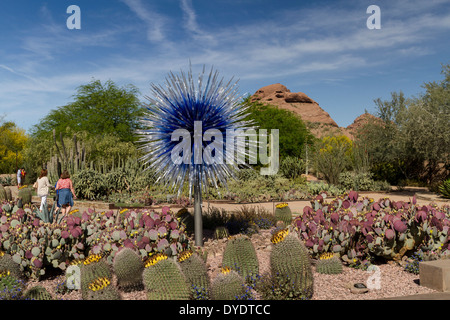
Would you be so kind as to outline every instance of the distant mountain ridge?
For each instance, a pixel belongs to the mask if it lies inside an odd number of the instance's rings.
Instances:
[[[370,119],[377,119],[372,114],[365,113],[356,117],[353,123],[346,127],[339,127],[329,114],[325,110],[320,107],[318,103],[302,92],[292,92],[284,85],[278,83],[266,86],[259,89],[249,98],[253,102],[257,101],[266,104],[270,104],[282,109],[288,110],[300,116],[312,133],[319,138],[329,134],[343,134],[352,139],[356,129],[367,123]]]

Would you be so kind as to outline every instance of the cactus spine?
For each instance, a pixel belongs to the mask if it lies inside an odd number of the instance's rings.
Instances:
[[[224,251],[222,263],[222,267],[228,267],[238,272],[243,278],[246,281],[252,277],[259,274],[259,264],[255,249],[249,237],[242,235],[237,235],[232,238],[228,241]]]
[[[274,216],[275,214],[276,221],[281,221],[283,222],[285,226],[289,226],[292,222],[292,213],[287,203],[281,203],[276,205],[275,211]]]
[[[126,292],[129,291],[140,290],[143,286],[142,278],[142,274],[144,267],[143,263],[140,257],[136,252],[129,248],[124,248],[115,255],[113,263],[113,270],[117,277],[117,286],[122,290]]]
[[[112,279],[112,274],[109,266],[100,255],[89,255],[80,265],[80,277],[82,298],[86,300],[90,293],[89,286],[91,282],[99,278],[106,278],[110,280]]]
[[[190,293],[186,279],[182,272],[181,268],[175,260],[167,257],[167,255],[159,253],[152,256],[146,261],[143,273],[143,280],[145,289],[147,293],[147,298],[150,300],[188,300],[190,296]]]
[[[271,276],[276,286],[284,288],[289,284],[289,288],[285,293],[287,297],[291,297],[295,299],[308,299],[312,297],[313,291],[313,274],[308,252],[302,241],[293,233],[290,233],[288,229],[284,229],[274,234],[271,240],[273,247],[270,257]]]
[[[338,274],[342,273],[343,269],[342,267],[342,263],[338,257],[337,257],[332,253],[323,253],[319,258],[319,259],[316,264],[316,270],[318,273],[325,274]]]
[[[207,272],[207,268],[205,263],[201,257],[197,254],[192,252],[192,250],[185,250],[179,254],[178,259],[180,266],[182,271],[185,276],[189,286],[194,291],[196,290],[203,293],[208,297],[210,286],[210,280]]]
[[[214,280],[211,285],[211,298],[214,300],[236,300],[240,296],[244,294],[245,290],[244,281],[242,277],[235,271],[227,267],[223,267],[221,271]]]

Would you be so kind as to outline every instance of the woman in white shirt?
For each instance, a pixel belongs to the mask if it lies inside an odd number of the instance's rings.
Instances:
[[[39,177],[37,181],[37,195],[41,197],[41,200],[40,211],[42,211],[44,206],[47,202],[47,197],[49,193],[49,187],[52,187],[48,179],[47,174],[48,173],[46,169],[42,169]]]

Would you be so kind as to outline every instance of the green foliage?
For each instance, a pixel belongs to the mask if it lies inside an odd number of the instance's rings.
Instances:
[[[144,265],[140,256],[133,250],[129,248],[124,248],[115,255],[113,262],[113,267],[114,273],[117,278],[117,286],[122,290],[126,292],[130,291],[139,290],[143,287],[142,276]]]
[[[313,162],[316,171],[322,175],[328,183],[338,185],[339,183],[339,175],[346,170],[350,169],[352,167],[353,145],[352,141],[346,136],[341,135],[339,136],[327,136],[318,141],[316,147],[318,151],[315,153]]]
[[[250,102],[250,96],[242,104],[249,106],[249,120],[254,120],[259,129],[265,129],[269,130],[274,129],[279,129],[279,149],[281,160],[289,156],[298,158],[302,155],[302,151],[306,142],[313,139],[311,134],[301,119],[293,113],[289,111],[277,108],[276,106],[269,105],[258,102]]]
[[[450,198],[450,179],[446,179],[448,180],[443,181],[441,185],[439,187],[439,191],[442,196],[446,198]]]
[[[188,300],[190,296],[190,288],[178,262],[171,258],[166,258],[166,259],[159,261],[152,265],[146,267],[143,272],[143,280],[148,300]]]
[[[118,87],[113,81],[109,80],[102,84],[100,80],[94,80],[88,84],[78,87],[75,96],[75,101],[69,104],[50,111],[32,130],[32,135],[38,137],[44,137],[55,129],[58,136],[60,132],[66,133],[70,136],[78,132],[87,132],[89,136],[93,137],[111,134],[115,134],[119,136],[122,141],[135,141],[134,132],[139,126],[138,119],[142,112],[137,96],[138,92],[137,88],[131,85],[123,87]]]
[[[390,101],[375,100],[379,120],[370,121],[367,125],[363,126],[356,135],[362,144],[369,146],[368,151],[372,171],[376,174],[375,178],[387,180],[391,183],[397,183],[399,179],[420,180],[432,184],[448,175],[450,146],[450,133],[447,126],[450,121],[450,65],[442,65],[443,80],[424,83],[423,87],[426,91],[417,98],[406,99],[403,93],[392,93]],[[378,176],[388,169],[394,174]],[[385,167],[384,171],[380,166]]]
[[[245,293],[245,289],[244,280],[236,271],[232,270],[227,270],[226,273],[220,272],[213,281],[211,285],[211,300],[236,300]]]
[[[76,195],[81,198],[91,200],[96,200],[104,198],[107,194],[108,189],[106,184],[106,180],[104,175],[92,169],[84,169],[79,171],[75,174],[72,177],[73,184]]]
[[[325,192],[327,195],[331,196],[335,196],[343,194],[346,190],[337,186],[320,181],[321,182],[312,181],[307,183],[307,187],[308,193],[314,196],[321,194]]]
[[[4,122],[0,119],[0,173],[11,173],[17,171],[17,166],[23,165],[24,157],[24,149],[27,143],[28,137],[24,130],[16,126],[15,122]]]
[[[305,173],[305,169],[306,167],[304,162],[303,159],[296,158],[294,157],[288,156],[281,161],[279,169],[282,175],[289,179],[295,179],[299,177],[304,173]]]
[[[20,280],[13,276],[8,272],[2,271],[0,274],[0,300],[23,300],[23,292],[25,289],[26,285],[24,281]]]
[[[271,280],[275,291],[279,295],[284,299],[298,299],[311,298],[313,294],[313,274],[308,251],[302,241],[296,235],[289,233],[280,241],[274,241],[270,257]]]
[[[347,190],[364,191],[390,191],[390,185],[386,182],[378,181],[374,181],[372,178],[373,174],[369,172],[362,172],[348,171],[340,174],[339,181],[340,181],[340,185],[343,189]]]
[[[227,267],[238,272],[243,278],[247,282],[248,279],[259,274],[259,264],[256,253],[255,249],[249,237],[244,235],[237,235],[228,240],[223,254],[222,265],[223,267]]]

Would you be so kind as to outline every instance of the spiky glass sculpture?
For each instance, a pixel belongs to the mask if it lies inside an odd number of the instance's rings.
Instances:
[[[195,80],[191,68],[187,74],[182,71],[177,75],[170,72],[165,83],[165,87],[152,84],[151,89],[153,97],[145,97],[149,100],[146,113],[141,121],[145,129],[138,131],[144,152],[142,159],[158,176],[157,181],[163,182],[169,189],[176,190],[180,194],[185,183],[189,184],[189,198],[194,192],[194,209],[195,241],[198,246],[202,246],[201,195],[202,190],[206,191],[209,184],[217,188],[221,184],[226,187],[228,178],[233,177],[241,162],[236,161],[235,154],[250,160],[256,159],[256,132],[247,129],[254,129],[253,123],[247,120],[247,108],[241,104],[242,99],[237,93],[237,83],[232,79],[226,83],[219,76],[218,72],[212,68],[206,78],[204,69]],[[249,137],[247,144],[243,133],[249,135],[253,134],[253,138]]]

